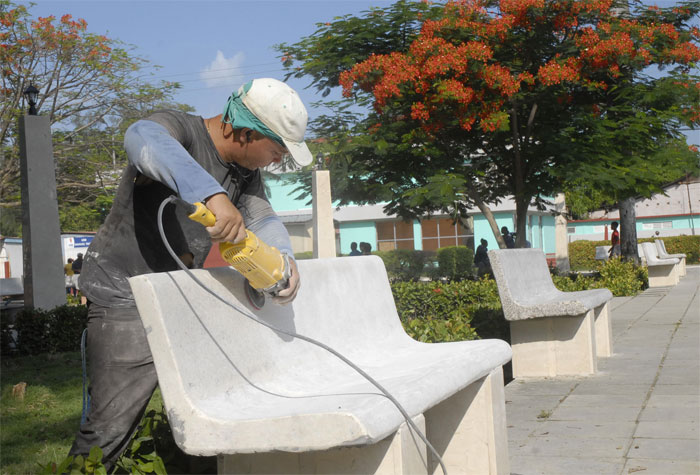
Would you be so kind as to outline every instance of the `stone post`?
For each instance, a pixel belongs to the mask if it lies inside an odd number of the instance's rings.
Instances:
[[[570,264],[568,254],[568,240],[565,195],[560,193],[555,196],[554,202],[555,210],[555,243],[556,263],[558,271],[566,272],[570,270]]]
[[[61,240],[55,174],[50,125],[48,116],[24,115],[19,122],[22,214],[22,231],[24,278],[24,299],[26,307],[48,310],[66,303],[65,281],[63,271]]]
[[[333,221],[333,211],[331,201],[330,174],[328,170],[313,170],[312,175],[313,231],[313,258],[327,258],[336,256],[335,241],[335,231]]]

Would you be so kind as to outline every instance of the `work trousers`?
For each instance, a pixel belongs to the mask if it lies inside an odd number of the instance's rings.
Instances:
[[[103,452],[103,462],[109,471],[127,446],[137,427],[157,384],[157,377],[142,321],[135,307],[121,308],[111,308],[90,304],[88,312],[87,356],[91,403],[86,420],[82,423],[69,454],[74,455],[87,455],[92,447],[99,446]]]

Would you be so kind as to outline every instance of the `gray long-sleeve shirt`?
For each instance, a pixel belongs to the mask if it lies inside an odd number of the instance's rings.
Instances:
[[[166,111],[157,113],[132,125],[125,134],[125,148],[130,162],[124,173],[110,213],[87,252],[79,287],[89,300],[103,306],[134,306],[133,296],[127,278],[145,273],[171,271],[178,268],[162,243],[157,227],[157,210],[163,200],[175,193],[188,202],[197,202],[217,193],[226,193],[242,214],[247,227],[267,243],[292,256],[291,244],[286,229],[272,209],[265,195],[259,170],[251,171],[237,165],[223,162],[216,150],[201,117],[174,111]],[[211,240],[203,226],[188,219],[184,211],[171,205],[164,210],[163,224],[168,240],[177,254],[192,253],[194,257],[194,267],[201,267],[211,247]]]

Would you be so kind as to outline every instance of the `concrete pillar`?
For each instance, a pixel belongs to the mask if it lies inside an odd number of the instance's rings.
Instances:
[[[313,258],[323,258],[336,257],[335,240],[335,231],[333,221],[333,211],[331,200],[330,173],[326,170],[313,170],[312,176],[313,230]]]
[[[20,118],[19,127],[22,204],[22,225],[24,276],[24,299],[26,307],[47,310],[66,303],[65,283],[63,271],[61,241],[56,186],[55,169],[53,157],[50,125],[48,117],[42,116],[27,115]]]
[[[554,202],[555,210],[555,247],[557,270],[566,272],[570,270],[570,264],[568,254],[568,238],[567,227],[565,195],[560,193],[555,196]]]

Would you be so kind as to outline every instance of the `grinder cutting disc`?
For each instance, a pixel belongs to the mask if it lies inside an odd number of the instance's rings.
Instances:
[[[248,281],[246,281],[245,288],[245,293],[247,297],[249,302],[256,310],[260,310],[264,306],[265,302],[265,297],[264,293],[253,288]]]

